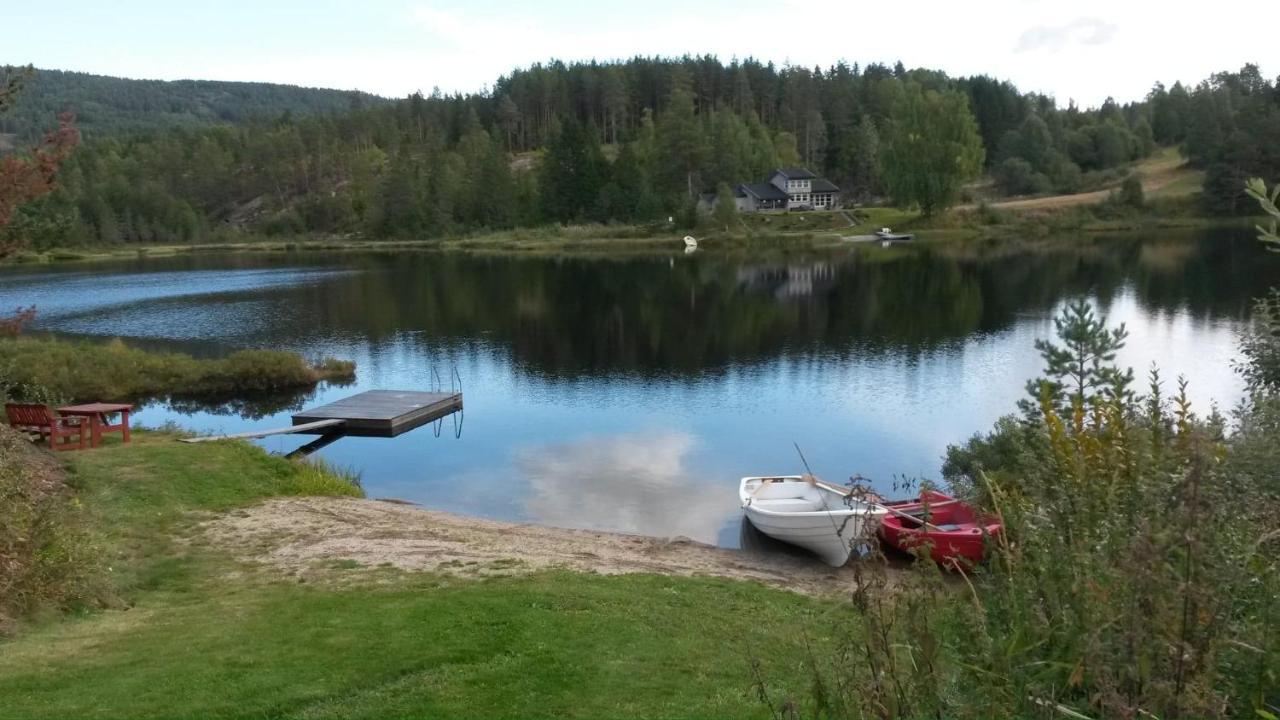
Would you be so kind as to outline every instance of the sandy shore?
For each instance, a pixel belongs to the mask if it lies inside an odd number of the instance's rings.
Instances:
[[[859,573],[856,562],[835,570],[812,558],[718,548],[684,538],[661,538],[500,522],[456,515],[387,501],[340,498],[286,498],[276,499],[203,522],[200,527],[207,538],[244,559],[261,562],[291,573],[330,566],[336,561],[352,561],[368,566],[388,565],[403,569],[436,571],[471,576],[515,573],[557,568],[604,574],[655,573],[689,576],[701,575],[753,581],[806,594],[823,595],[846,593],[855,587]]]

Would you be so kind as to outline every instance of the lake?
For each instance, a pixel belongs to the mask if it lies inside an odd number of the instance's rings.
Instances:
[[[1012,412],[1041,363],[1032,342],[1053,335],[1052,316],[1070,298],[1089,297],[1113,323],[1126,322],[1131,337],[1119,360],[1142,375],[1157,362],[1170,392],[1178,375],[1187,376],[1197,409],[1231,408],[1243,391],[1232,365],[1252,300],[1280,281],[1280,257],[1266,252],[1247,230],[1108,237],[1007,246],[937,245],[843,248],[753,257],[703,252],[616,258],[495,257],[437,253],[188,255],[93,264],[7,269],[0,274],[0,307],[36,304],[41,312],[36,330],[76,336],[119,337],[140,345],[210,356],[241,348],[278,348],[357,361],[357,382],[266,402],[206,406],[151,404],[136,416],[145,425],[173,422],[202,433],[288,426],[290,412],[368,389],[448,389],[456,372],[465,393],[465,413],[392,439],[344,438],[317,453],[328,460],[360,471],[368,496],[406,499],[430,508],[506,520],[690,538],[732,547],[741,541],[736,479],[746,474],[799,473],[798,441],[816,473],[837,482],[859,472],[886,493],[901,479],[937,479],[943,451]],[[279,436],[258,441],[271,452],[290,452],[311,437]]]

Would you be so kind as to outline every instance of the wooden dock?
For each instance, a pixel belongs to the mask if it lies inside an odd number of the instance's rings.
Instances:
[[[275,435],[311,432],[318,431],[333,433],[341,433],[340,426],[346,421],[338,419],[332,419],[301,426],[296,426],[244,432],[231,434],[201,436],[181,439],[183,443],[196,443],[220,440],[247,439],[257,439]]]
[[[460,410],[463,406],[462,393],[374,390],[357,394],[292,416],[292,426],[232,434],[189,438],[182,441],[190,443],[218,440],[259,438],[281,434],[311,434],[336,437],[347,435],[374,437],[394,437]]]
[[[462,393],[373,390],[357,394],[329,404],[307,410],[292,416],[294,431],[316,434],[338,432],[349,435],[380,437],[394,437],[462,409]],[[343,420],[341,426],[302,429],[327,420]]]

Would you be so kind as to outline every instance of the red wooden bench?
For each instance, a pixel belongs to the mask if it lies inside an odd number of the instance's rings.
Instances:
[[[47,440],[52,450],[64,450],[85,449],[87,438],[87,420],[79,417],[59,417],[49,407],[40,404],[6,403],[5,410],[10,426],[21,431],[37,433]]]

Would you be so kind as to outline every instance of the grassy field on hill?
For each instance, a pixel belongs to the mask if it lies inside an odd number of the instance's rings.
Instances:
[[[1134,164],[1132,172],[1140,178],[1146,198],[1182,198],[1199,192],[1203,186],[1204,172],[1187,166],[1186,161],[1175,147],[1166,147]],[[989,207],[1005,210],[1046,210],[1102,203],[1118,186],[1118,182],[1116,186],[1090,192],[1026,198],[1010,198],[989,203]]]

